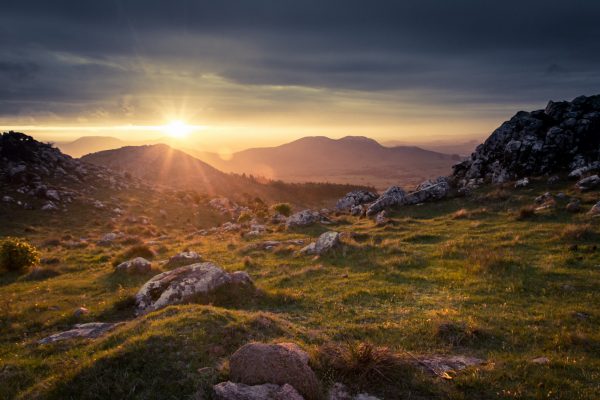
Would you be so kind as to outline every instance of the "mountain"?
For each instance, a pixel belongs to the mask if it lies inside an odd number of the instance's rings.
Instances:
[[[357,187],[357,185],[324,184],[291,184],[233,174],[227,174],[188,154],[164,144],[128,146],[112,150],[108,150],[86,155],[80,159],[91,164],[105,166],[116,171],[130,174],[145,181],[180,189],[191,189],[212,196],[225,196],[235,200],[251,197],[258,197],[270,201],[285,201],[298,205],[309,205],[324,204],[336,198]]]
[[[480,142],[474,139],[472,140],[468,140],[463,142],[454,140],[452,142],[444,140],[437,140],[426,142],[411,143],[412,144],[424,149],[447,154],[457,154],[461,156],[469,156]],[[389,147],[403,146],[412,145],[403,141],[393,140],[382,142],[382,145]]]
[[[85,154],[122,147],[130,144],[130,143],[114,137],[106,136],[83,136],[71,142],[65,143],[60,142],[55,144],[62,152],[73,157],[80,157]]]
[[[429,177],[448,174],[452,165],[461,159],[457,156],[434,152],[411,146],[385,147],[374,140],[364,137],[349,136],[337,140],[320,136],[302,138],[286,144],[274,147],[254,148],[234,153],[226,160],[213,153],[200,153],[199,157],[223,171],[241,173],[245,173],[293,182],[314,181],[324,181],[340,183],[354,183],[372,186],[381,189],[393,184],[414,185]]]

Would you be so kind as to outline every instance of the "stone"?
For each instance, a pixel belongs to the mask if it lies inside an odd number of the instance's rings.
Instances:
[[[15,202],[14,198],[10,196],[6,196],[8,195],[2,197],[2,201],[7,203],[11,203]]]
[[[217,384],[213,387],[215,394],[217,400],[305,400],[290,384],[278,385],[270,383],[250,386],[245,384],[228,381]]]
[[[341,245],[340,238],[340,233],[332,231],[328,231],[320,235],[316,242],[312,243],[300,250],[300,254],[314,254],[321,255],[326,253],[334,249],[339,247]]]
[[[59,194],[57,190],[52,189],[48,189],[45,194],[46,198],[50,200],[53,200],[59,202],[61,199]]]
[[[250,343],[243,346],[232,355],[229,362],[230,372],[230,379],[234,382],[243,383],[249,385],[259,385],[267,383],[279,385],[289,384],[307,400],[317,400],[320,396],[319,383],[315,374],[296,350],[291,350],[287,347],[276,344]]]
[[[580,180],[576,183],[576,187],[580,190],[582,191],[586,191],[594,189],[600,186],[600,176],[596,175],[592,175],[592,176],[587,177]]]
[[[58,207],[51,201],[47,201],[41,208],[41,210],[48,211],[54,211],[58,210]]]
[[[303,227],[307,226],[312,225],[321,221],[321,216],[318,212],[311,210],[307,209],[294,214],[287,218],[286,223],[286,227],[288,228]]]
[[[539,358],[532,359],[531,362],[537,364],[543,365],[544,364],[549,364],[550,362],[549,358],[545,357],[537,357]]]
[[[450,183],[446,177],[438,177],[437,179],[431,180],[427,180],[416,187],[415,191],[408,193],[404,200],[404,204],[416,204],[443,199],[450,193]]]
[[[530,182],[528,178],[526,177],[522,179],[516,181],[514,187],[517,188],[523,188],[529,186]]]
[[[600,214],[600,201],[599,201],[589,210],[588,214],[592,215],[593,216]]]
[[[84,307],[79,307],[74,311],[73,316],[77,318],[82,317],[80,316],[88,314],[90,313],[89,309],[88,309]]]
[[[554,176],[550,176],[547,181],[547,184],[552,185],[556,184],[560,182],[560,177],[556,175],[552,175]]]
[[[351,208],[350,213],[353,216],[361,216],[365,214],[366,213],[366,209],[364,205],[356,205]]]
[[[55,334],[38,341],[38,344],[45,344],[54,343],[60,341],[78,338],[96,338],[112,330],[123,323],[112,323],[90,322],[92,323],[78,324],[74,325],[73,329]]]
[[[383,226],[389,223],[390,221],[388,217],[388,213],[387,210],[382,210],[384,211],[379,212],[376,217],[375,220],[376,225],[379,226]]]
[[[221,287],[227,285],[252,285],[252,282],[247,274],[241,273],[227,273],[213,263],[206,262],[184,266],[156,275],[142,286],[135,297],[136,309],[136,314],[140,315],[171,305],[189,301],[199,296],[209,295]]]
[[[183,251],[169,258],[168,262],[164,265],[169,268],[170,268],[183,266],[201,262],[203,258],[199,254],[193,251]]]
[[[356,396],[352,396],[349,389],[344,384],[340,383],[334,383],[330,389],[328,393],[327,400],[379,400],[377,397],[364,393],[357,394]]]
[[[391,186],[372,204],[368,208],[366,212],[366,216],[371,216],[376,214],[385,209],[402,205],[404,204],[406,196],[406,192],[401,188],[397,186]]]
[[[147,273],[151,271],[151,262],[142,257],[136,257],[136,258],[123,262],[116,266],[115,270],[118,272],[125,272],[131,274],[142,274]]]
[[[473,357],[461,355],[457,355],[453,356],[428,356],[419,358],[418,360],[421,365],[426,367],[429,371],[440,377],[446,377],[449,372],[456,372],[464,369],[468,367],[480,365],[485,363],[485,360]]]
[[[375,193],[363,190],[358,190],[347,193],[343,198],[338,200],[335,207],[337,211],[345,212],[350,211],[355,207],[368,203],[370,203],[376,200],[378,196]]]
[[[565,209],[569,212],[576,213],[581,211],[581,204],[580,200],[576,199],[572,199],[565,207]]]

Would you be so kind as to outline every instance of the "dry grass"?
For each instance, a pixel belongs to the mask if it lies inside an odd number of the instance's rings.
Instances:
[[[529,219],[535,216],[535,207],[530,205],[526,205],[528,206],[521,207],[518,211],[515,217],[516,219],[520,221]]]
[[[513,267],[517,266],[518,262],[508,250],[503,249],[479,247],[480,248],[473,248],[469,253],[467,259],[467,268],[473,272],[484,273],[499,273],[508,272]]]
[[[471,213],[467,210],[463,208],[458,210],[452,214],[452,219],[466,219],[471,217]]]
[[[591,224],[569,224],[564,227],[560,233],[560,238],[564,240],[578,241],[585,240],[589,240],[594,239],[597,235]]]

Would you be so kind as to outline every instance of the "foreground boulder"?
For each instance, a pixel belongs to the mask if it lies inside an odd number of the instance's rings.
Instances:
[[[196,297],[210,294],[224,285],[251,285],[252,281],[247,273],[240,271],[232,273],[227,273],[213,263],[207,262],[180,267],[155,276],[143,285],[136,295],[135,299],[137,316],[170,305],[189,301]]]
[[[55,334],[38,341],[38,344],[47,344],[71,339],[82,338],[96,338],[112,330],[123,323],[111,323],[91,322],[93,323],[78,324],[74,325],[73,329]]]
[[[149,272],[151,269],[151,262],[141,257],[136,257],[136,258],[123,262],[116,266],[115,270],[118,272],[124,272],[132,274],[141,274]]]
[[[268,384],[256,385],[252,386],[241,383],[236,383],[228,381],[220,383],[214,386],[215,395],[217,400],[305,400],[291,385],[287,384],[282,385]]]
[[[560,172],[569,172],[570,177],[579,179],[587,173],[600,167],[600,154],[597,149],[600,145],[600,95],[590,96],[580,96],[571,101],[549,102],[545,109],[529,112],[521,111],[500,126],[491,135],[468,159],[454,166],[453,180],[459,188],[466,186],[471,179],[482,179],[487,182],[501,183],[524,176],[538,176]]]
[[[169,258],[169,259],[165,266],[169,268],[178,267],[198,263],[202,261],[202,257],[197,253],[193,251],[185,251],[177,254]]]
[[[368,208],[366,212],[366,216],[371,216],[376,214],[386,209],[404,204],[406,196],[406,192],[401,188],[397,186],[391,186],[372,204]]]
[[[326,253],[333,249],[337,248],[341,245],[340,238],[340,233],[332,231],[328,231],[320,235],[316,242],[311,243],[299,251],[303,254],[314,254],[321,255]]]
[[[286,221],[286,228],[303,227],[308,226],[317,223],[321,221],[321,216],[319,212],[311,210],[303,210],[288,217]]]
[[[307,400],[315,400],[319,398],[319,384],[316,376],[306,361],[307,357],[301,356],[298,349],[291,348],[287,345],[256,343],[249,343],[237,350],[230,358],[230,379],[235,382],[251,385],[271,384],[282,385],[288,384],[292,386]]]
[[[375,193],[363,190],[358,190],[347,193],[343,198],[339,199],[336,205],[336,211],[351,211],[354,207],[358,206],[375,201],[378,197]]]

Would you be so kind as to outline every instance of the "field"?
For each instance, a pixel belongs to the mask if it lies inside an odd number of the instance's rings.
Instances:
[[[595,399],[600,391],[600,276],[599,221],[584,213],[573,214],[563,210],[567,200],[557,200],[557,206],[531,213],[527,207],[534,205],[534,198],[550,189],[538,182],[525,189],[487,187],[470,196],[396,210],[389,225],[377,227],[372,220],[340,215],[332,217],[332,224],[291,231],[270,224],[266,235],[246,239],[238,233],[199,234],[185,207],[159,200],[131,202],[123,217],[112,219],[99,212],[90,216],[82,209],[50,216],[40,211],[14,211],[0,226],[0,235],[25,237],[40,250],[44,259],[56,258],[55,263],[28,274],[0,274],[0,399],[210,399],[210,386],[227,378],[227,357],[247,341],[295,341],[311,353],[311,365],[321,379],[324,394],[331,383],[342,381],[356,391],[364,391],[385,399]],[[169,307],[134,319],[132,295],[156,272],[141,276],[116,275],[112,262],[131,246],[147,241],[156,254],[153,263],[158,271],[162,261],[188,247],[229,271],[246,270],[254,280],[257,292],[217,293],[209,304],[189,304]],[[330,255],[318,257],[295,255],[300,246],[282,245],[269,252],[252,245],[267,240],[304,239],[307,243],[328,229],[344,233],[343,247]],[[127,321],[102,338],[40,345],[36,341],[85,321]],[[336,345],[354,355],[366,343],[407,362],[374,371],[368,360],[349,356],[347,369],[328,362],[326,349]],[[466,369],[443,379],[411,361],[424,355],[470,355],[485,360],[483,365]],[[598,199],[598,193],[576,193],[569,183],[549,190],[579,197],[586,212]],[[112,246],[97,246],[95,242],[114,229],[125,232],[124,238]],[[148,215],[148,225],[126,221],[126,216]],[[78,306],[90,309],[88,314],[73,316]],[[166,217],[159,216],[159,209],[166,209]]]

